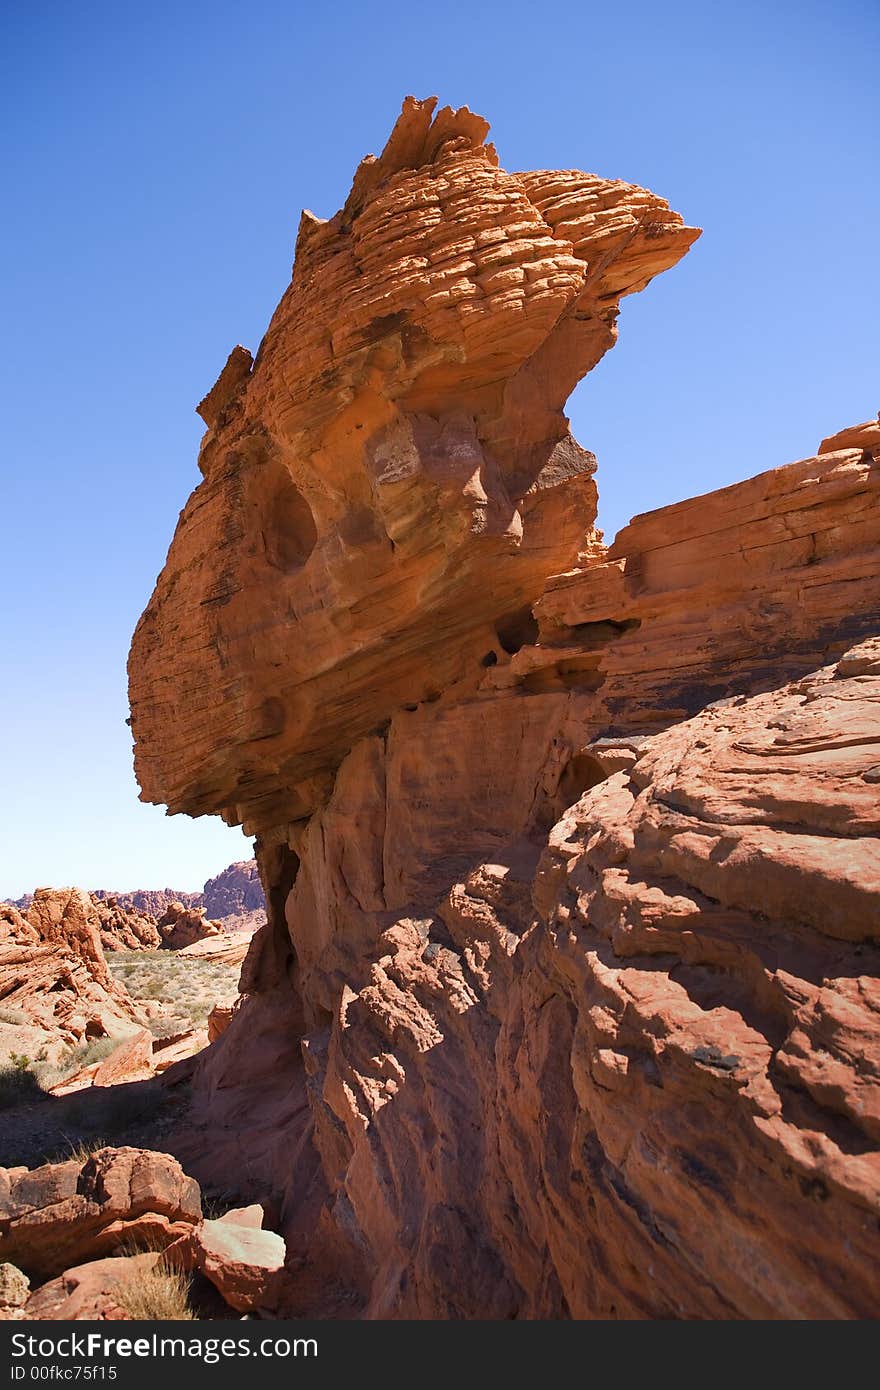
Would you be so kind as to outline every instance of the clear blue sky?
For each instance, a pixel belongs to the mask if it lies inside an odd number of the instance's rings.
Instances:
[[[40,883],[194,888],[250,846],[216,820],[193,822],[138,803],[126,724],[125,662],[130,634],[161,566],[179,511],[198,478],[195,460],[202,425],[192,411],[237,341],[255,349],[288,276],[301,206],[327,217],[341,205],[360,156],[380,149],[406,93],[468,105],[488,117],[505,168],[578,167],[652,186],[705,232],[683,264],[623,305],[620,343],[571,399],[574,432],[600,459],[601,521],[610,537],[633,513],[716,487],[813,452],[823,434],[874,414],[880,405],[877,340],[880,203],[876,82],[880,12],[875,0],[719,4],[681,0],[580,3],[281,3],[271,0],[153,3],[5,0],[2,18],[4,368],[2,374],[2,685],[0,703],[0,895],[16,895]]]

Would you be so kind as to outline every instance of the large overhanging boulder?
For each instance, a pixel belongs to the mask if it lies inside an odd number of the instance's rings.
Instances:
[[[164,569],[134,637],[129,669],[136,770],[144,798],[190,814],[219,813],[253,833],[308,814],[326,797],[336,769],[353,744],[406,704],[429,700],[480,663],[497,641],[517,642],[517,623],[550,574],[569,568],[595,540],[594,457],[572,439],[562,407],[575,384],[615,342],[619,300],[677,262],[698,236],[663,199],[639,187],[575,171],[508,174],[501,169],[482,117],[408,97],[384,151],[361,162],[345,207],[327,222],[303,213],[292,277],[256,357],[237,347],[199,411],[208,425],[199,460],[204,477],[182,514]]]

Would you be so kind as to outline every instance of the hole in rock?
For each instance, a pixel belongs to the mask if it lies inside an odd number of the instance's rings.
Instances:
[[[481,665],[486,668],[489,668],[497,664],[498,660],[498,655],[494,650],[490,650],[485,654],[481,660]]]
[[[266,556],[272,565],[286,572],[295,571],[304,565],[313,551],[318,539],[317,527],[310,507],[304,495],[291,481],[287,480],[274,495],[267,510],[264,538]]]
[[[559,781],[557,793],[557,803],[563,810],[578,801],[584,793],[603,782],[609,775],[597,758],[587,753],[580,753],[573,756],[566,766]]]
[[[311,1001],[307,1007],[306,1018],[308,1036],[312,1052],[325,1050],[333,1029],[334,1015],[331,1009],[325,1007],[322,1003]]]
[[[283,928],[283,936],[287,937],[286,910],[287,899],[294,886],[300,866],[300,860],[297,854],[285,845],[278,845],[267,859],[266,873],[269,880],[268,903],[269,908],[268,917],[277,935]]]
[[[538,624],[529,605],[503,617],[496,623],[496,632],[501,646],[506,653],[513,655],[526,645],[533,645],[538,639]]]
[[[556,692],[575,689],[589,692],[598,690],[604,682],[604,676],[597,668],[593,659],[585,657],[583,661],[575,660],[557,663],[544,669],[531,672],[521,680],[521,687],[527,694],[538,694]]]
[[[616,620],[612,619],[575,624],[565,629],[566,641],[576,641],[586,649],[590,650],[604,646],[629,632],[638,630],[641,626],[641,620],[637,618]]]

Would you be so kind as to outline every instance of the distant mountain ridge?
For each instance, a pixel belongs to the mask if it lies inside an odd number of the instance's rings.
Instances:
[[[232,863],[226,869],[206,882],[201,893],[188,892],[170,889],[141,889],[125,892],[103,889],[90,890],[93,897],[103,901],[111,898],[123,908],[159,918],[171,903],[178,902],[189,908],[204,908],[208,918],[225,921],[234,920],[237,924],[265,914],[265,902],[255,860]],[[27,894],[10,902],[21,911],[26,911],[33,901],[33,894]]]

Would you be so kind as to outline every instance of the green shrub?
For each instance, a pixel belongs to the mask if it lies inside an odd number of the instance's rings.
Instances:
[[[84,1068],[107,1058],[120,1046],[124,1039],[117,1037],[103,1037],[85,1041],[72,1050],[63,1061],[64,1075],[71,1075]]]
[[[46,1097],[46,1092],[36,1072],[31,1069],[30,1060],[20,1054],[13,1054],[10,1065],[0,1068],[0,1109],[7,1109]]]

